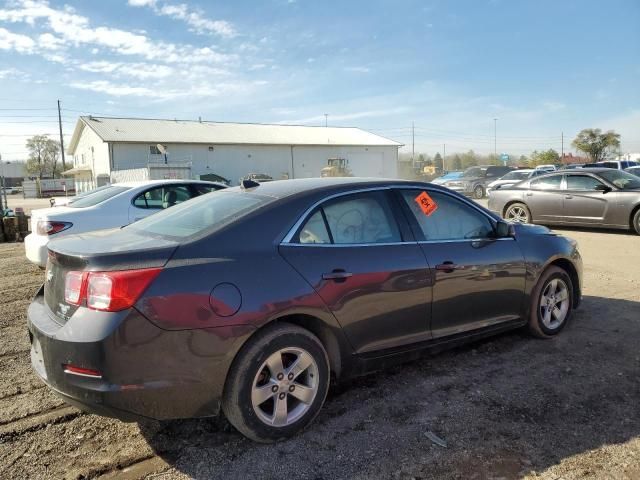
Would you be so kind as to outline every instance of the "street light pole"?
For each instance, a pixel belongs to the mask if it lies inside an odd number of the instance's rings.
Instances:
[[[2,186],[2,193],[4,197],[4,208],[8,209],[8,203],[7,199],[6,190],[4,168],[4,161],[2,161],[2,158],[0,154],[0,175],[2,183],[1,188]],[[4,210],[2,206],[2,202],[0,197],[0,217],[4,216]]]
[[[494,155],[497,159],[497,122],[498,118],[494,118]]]

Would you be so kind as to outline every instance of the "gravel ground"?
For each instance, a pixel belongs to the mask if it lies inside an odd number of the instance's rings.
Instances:
[[[421,478],[640,479],[640,352],[638,340],[640,336],[640,237],[619,232],[561,231],[579,241],[585,264],[585,301],[561,336],[549,341],[535,340],[517,331],[353,381],[331,391],[327,403],[314,424],[300,437],[274,445],[257,445],[240,436],[222,422],[199,420],[143,424],[128,424],[83,413],[62,403],[41,384],[30,369],[25,320],[26,307],[44,275],[24,259],[22,244],[0,244],[0,478],[198,478],[417,479]]]

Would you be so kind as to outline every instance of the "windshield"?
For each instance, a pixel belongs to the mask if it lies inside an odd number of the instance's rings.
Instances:
[[[214,227],[220,228],[271,202],[275,198],[244,192],[220,190],[181,204],[148,217],[126,227],[136,230],[180,239],[190,237],[198,234]]]
[[[466,178],[477,177],[481,177],[485,175],[487,169],[486,168],[478,167],[472,167],[465,170],[465,171],[462,175],[462,177]]]
[[[107,200],[125,191],[130,189],[130,187],[120,186],[109,186],[108,188],[100,189],[86,195],[78,198],[72,202],[67,206],[74,208],[84,208],[94,206]]]
[[[501,178],[501,180],[520,180],[525,179],[529,177],[530,173],[529,171],[513,171],[508,173]]]
[[[618,170],[612,170],[610,171],[600,172],[599,175],[617,187],[624,190],[633,189],[640,189],[640,178],[626,172]]]

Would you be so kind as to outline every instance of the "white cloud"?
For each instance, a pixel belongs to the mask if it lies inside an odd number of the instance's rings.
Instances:
[[[36,44],[29,36],[14,33],[4,28],[0,27],[0,50],[14,50],[20,53],[32,53]]]
[[[105,61],[94,61],[85,63],[79,65],[78,68],[85,71],[93,73],[105,73],[112,74],[117,77],[124,76],[143,79],[154,78],[165,78],[170,76],[174,73],[174,69],[168,66],[148,63],[125,63]]]
[[[188,5],[184,3],[177,4],[165,3],[160,6],[156,0],[129,0],[128,5],[136,7],[150,7],[157,15],[164,16],[174,19],[183,21],[191,27],[191,31],[200,34],[214,34],[224,38],[231,38],[236,36],[237,32],[231,23],[224,20],[214,20],[207,18],[202,10],[194,9],[190,9]]]
[[[103,26],[92,27],[88,18],[77,14],[69,7],[59,10],[50,7],[46,0],[23,0],[19,4],[23,8],[15,9],[0,9],[0,20],[12,22],[25,22],[33,26],[37,20],[45,20],[49,28],[57,35],[56,46],[69,45],[77,46],[88,45],[108,48],[114,53],[122,55],[141,56],[149,60],[171,63],[198,63],[205,62],[222,63],[234,60],[235,56],[222,54],[211,47],[195,47],[191,45],[177,44],[152,40],[143,34]],[[32,53],[35,43],[30,37],[13,33],[0,28],[0,48],[7,50],[15,50],[21,53]]]

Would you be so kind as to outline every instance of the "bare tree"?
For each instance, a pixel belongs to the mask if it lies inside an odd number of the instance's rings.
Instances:
[[[26,143],[26,147],[29,151],[29,158],[26,166],[27,172],[41,179],[46,176],[50,176],[54,178],[62,172],[58,164],[58,160],[60,152],[60,143],[54,140],[45,135],[37,135],[28,139]]]

